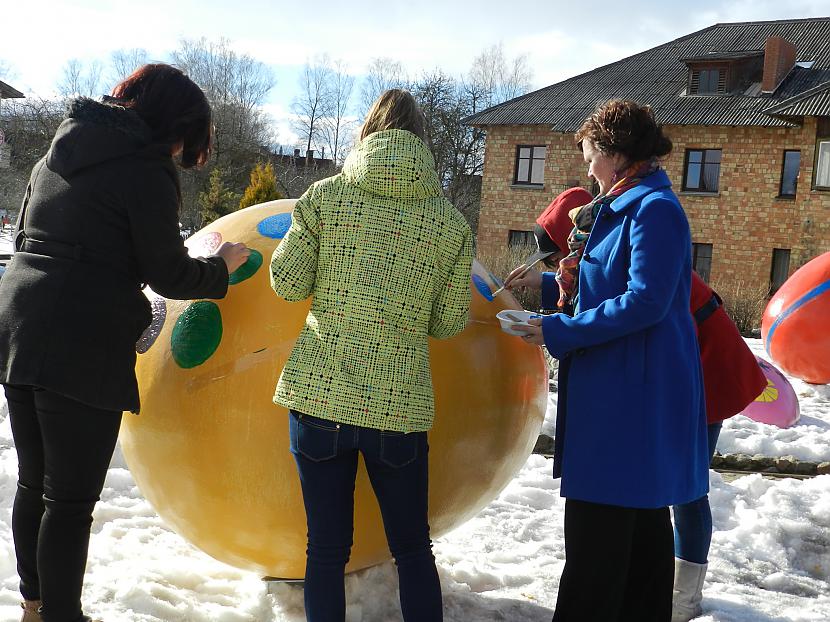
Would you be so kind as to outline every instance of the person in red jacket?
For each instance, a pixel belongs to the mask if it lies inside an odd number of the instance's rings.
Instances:
[[[593,197],[588,191],[580,187],[574,187],[560,193],[538,217],[534,226],[534,233],[539,251],[547,254],[542,261],[548,267],[555,272],[558,267],[559,261],[568,254],[568,237],[574,225],[569,215],[570,211],[581,207],[592,201]],[[532,269],[522,275],[525,265],[515,268],[504,282],[504,288],[524,287],[541,288],[541,272]],[[564,309],[567,313],[572,314],[571,309]]]
[[[751,351],[723,307],[722,299],[693,271],[690,301],[690,310],[696,322],[706,400],[708,443],[710,461],[714,454],[723,420],[738,414],[758,397],[766,386],[766,378]],[[675,539],[675,575],[672,622],[686,622],[701,614],[702,591],[712,533],[712,516],[707,494],[694,501],[673,507]],[[568,253],[567,239],[573,227],[569,212],[591,201],[593,197],[583,188],[572,188],[557,196],[537,219],[534,231],[540,251],[551,251],[544,263],[554,270],[559,260]],[[512,271],[505,281],[505,288],[526,287],[541,288],[542,273],[534,269],[521,276],[522,266]],[[559,309],[570,314],[571,309]]]
[[[759,396],[767,385],[766,378],[735,324],[724,310],[720,297],[694,272],[692,278],[690,309],[695,318],[703,372],[707,417],[708,445],[710,461],[714,453],[723,421],[742,411]],[[675,538],[675,579],[672,622],[686,622],[701,614],[702,589],[707,567],[712,531],[711,509],[707,495],[695,501],[673,507]]]

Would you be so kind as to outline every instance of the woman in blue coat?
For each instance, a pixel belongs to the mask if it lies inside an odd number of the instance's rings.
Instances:
[[[566,497],[565,522],[566,564],[561,577],[554,622],[670,621],[671,616],[674,558],[670,506],[701,498],[709,488],[706,425],[698,347],[690,307],[691,243],[688,222],[659,159],[671,152],[672,144],[656,123],[650,107],[614,99],[596,109],[576,134],[576,141],[601,192],[593,202],[571,213],[575,226],[568,240],[570,254],[561,261],[558,272],[543,275],[543,304],[575,305],[573,318],[561,312],[536,321],[524,338],[528,342],[546,345],[551,355],[560,360],[560,410],[557,417],[554,477],[562,477],[561,494]]]

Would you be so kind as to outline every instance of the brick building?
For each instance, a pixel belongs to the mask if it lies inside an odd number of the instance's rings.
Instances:
[[[487,133],[478,240],[478,246],[491,252],[507,245],[532,240],[531,229],[536,216],[561,190],[578,185],[592,188],[582,156],[574,145],[573,134],[598,103],[617,97],[650,104],[675,146],[664,164],[690,220],[695,268],[706,278],[776,288],[800,265],[830,248],[830,17],[767,22],[718,24],[641,53],[498,105],[468,118],[468,124],[484,127]]]

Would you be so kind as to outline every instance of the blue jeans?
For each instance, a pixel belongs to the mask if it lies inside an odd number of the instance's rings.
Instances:
[[[713,528],[711,509],[709,503],[708,494],[696,500],[685,504],[673,506],[675,549],[675,557],[691,562],[701,564],[707,563]],[[710,462],[714,454],[721,429],[723,423],[717,422],[707,426],[708,446]]]
[[[427,512],[428,500],[428,448],[426,431],[406,434],[343,424],[291,411],[289,417],[290,451],[294,454],[301,483],[308,527],[307,561],[304,590],[306,617],[309,622],[343,622],[345,615],[344,574],[353,540],[354,493],[359,453],[363,454],[364,462],[380,508],[389,547],[397,565],[401,608],[404,622],[439,622],[443,619],[441,589],[431,545]]]

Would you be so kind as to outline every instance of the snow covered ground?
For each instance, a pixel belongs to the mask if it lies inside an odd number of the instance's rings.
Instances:
[[[271,589],[257,577],[210,559],[167,528],[138,490],[117,451],[95,517],[84,596],[88,612],[108,622],[300,622],[303,618],[301,586],[276,583]],[[710,476],[715,532],[700,622],[827,622],[830,618],[830,474],[806,480],[766,479],[754,474],[727,482],[714,471]],[[559,495],[559,484],[550,477],[550,461],[532,455],[502,494],[469,522],[434,543],[445,597],[445,618],[448,622],[511,621],[549,621],[564,560],[563,523],[564,501]],[[830,460],[830,386],[814,387],[793,379],[803,412],[801,423],[786,431],[738,417],[724,426],[720,451],[796,456],[811,461]],[[0,622],[19,619],[16,569],[10,523],[17,467],[5,400],[0,396]],[[388,563],[347,576],[348,621],[399,622],[394,565]],[[556,396],[552,397],[545,428],[551,429]],[[760,340],[749,340],[753,350],[762,354]],[[604,586],[596,585],[598,598]]]
[[[0,254],[10,254],[13,248],[12,237],[13,229],[9,227],[4,228],[6,229],[0,229]]]
[[[10,226],[0,230],[0,253],[7,252],[11,252],[12,245],[11,240],[13,231],[13,227]]]

